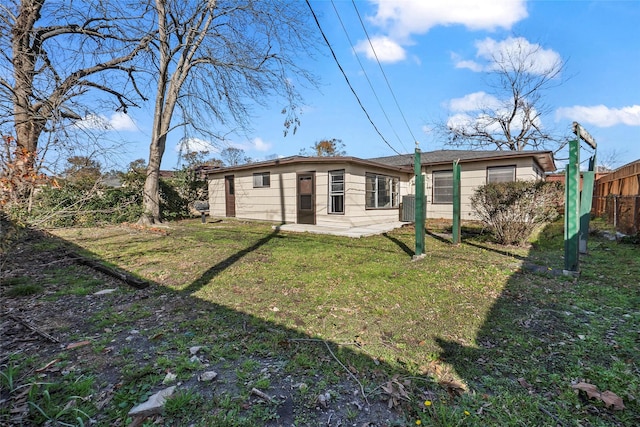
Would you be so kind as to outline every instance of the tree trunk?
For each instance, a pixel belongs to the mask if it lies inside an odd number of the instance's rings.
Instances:
[[[24,158],[28,160],[28,164],[23,165],[25,172],[33,168],[38,145],[39,136],[43,131],[47,121],[38,120],[36,112],[31,110],[31,102],[33,95],[33,80],[36,73],[35,68],[36,54],[31,45],[31,31],[34,27],[35,23],[40,17],[40,13],[45,0],[37,0],[32,2],[24,2],[20,4],[19,12],[12,30],[12,57],[13,72],[15,81],[13,91],[14,115],[14,124],[17,148],[24,154],[30,154]]]
[[[137,224],[148,226],[155,224],[160,224],[162,220],[160,209],[159,176],[161,160],[165,150],[166,140],[166,134],[162,134],[161,136],[153,138],[150,147],[149,162],[147,168],[147,172],[144,186],[143,197],[143,205],[144,211]]]

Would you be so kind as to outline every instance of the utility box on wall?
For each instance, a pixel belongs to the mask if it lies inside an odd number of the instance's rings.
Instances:
[[[415,222],[415,207],[416,199],[415,195],[406,195],[402,197],[402,203],[401,216],[400,220],[403,222]],[[425,214],[426,212],[426,202],[425,204]]]

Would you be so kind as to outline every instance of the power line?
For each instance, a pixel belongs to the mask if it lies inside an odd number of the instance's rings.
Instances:
[[[380,62],[376,52],[370,38],[356,5],[354,0],[352,0],[352,4],[355,10],[362,27],[364,31],[370,46],[381,71],[394,100],[400,114],[403,119],[406,126],[414,141],[418,141],[413,134],[404,114],[392,89],[388,79]]]
[[[347,83],[351,91],[355,97],[360,107],[375,130],[389,148],[397,154],[401,155],[387,140],[382,134],[373,121],[369,114],[365,108],[347,76],[346,73],[339,62],[334,50],[325,34],[313,9],[309,1],[310,0],[305,0],[313,16],[317,26],[325,42],[329,48],[335,61]]]
[[[355,56],[366,79],[374,95],[374,96],[388,123],[403,149],[407,152],[407,150],[398,134],[393,125],[385,109],[382,104],[372,83],[359,57],[351,39],[335,5],[334,0],[331,0],[331,3],[338,19]]]

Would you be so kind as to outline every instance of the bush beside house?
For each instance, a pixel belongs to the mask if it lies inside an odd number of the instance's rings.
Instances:
[[[471,203],[481,221],[489,227],[493,233],[497,243],[508,245],[523,245],[539,225],[552,221],[558,216],[563,202],[563,192],[562,185],[556,182],[534,181],[512,181],[514,182],[491,183],[478,187],[471,198]]]

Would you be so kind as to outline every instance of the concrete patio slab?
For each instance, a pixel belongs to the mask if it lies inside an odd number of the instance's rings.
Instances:
[[[381,234],[401,227],[410,223],[398,221],[380,224],[375,224],[364,226],[351,227],[339,226],[311,225],[305,224],[285,224],[273,226],[273,230],[292,232],[321,234],[325,234],[357,238]]]

